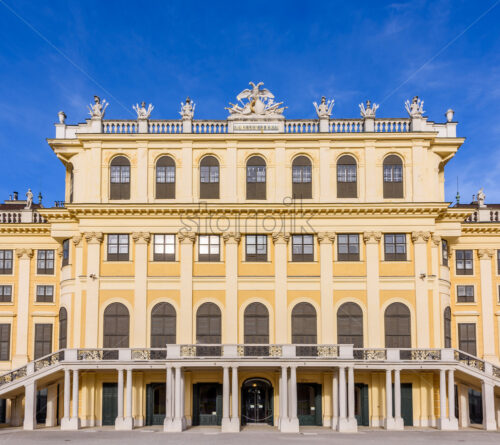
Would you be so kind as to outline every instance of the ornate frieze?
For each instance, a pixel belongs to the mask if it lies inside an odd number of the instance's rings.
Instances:
[[[363,235],[364,242],[367,244],[378,244],[380,241],[382,237],[382,233],[380,232],[373,231],[369,232],[364,232]]]
[[[27,248],[25,248],[15,249],[16,255],[19,259],[30,259],[33,257],[34,251],[33,249]]]
[[[88,232],[84,235],[87,242],[87,244],[98,244],[102,243],[104,237],[102,232]]]
[[[136,244],[147,244],[150,242],[151,236],[149,232],[136,232],[132,233],[132,238]]]
[[[430,232],[424,231],[415,231],[417,232],[412,232],[411,237],[414,244],[423,243],[427,243],[431,236]]]

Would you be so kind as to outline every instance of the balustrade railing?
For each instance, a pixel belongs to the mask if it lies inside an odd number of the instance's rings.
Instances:
[[[454,352],[454,359],[459,362],[468,366],[479,370],[485,372],[485,362],[477,357],[470,355],[462,351],[456,350]]]
[[[102,123],[102,132],[110,134],[127,134],[138,133],[138,122],[134,120],[118,120],[114,121],[108,120],[104,120]]]
[[[78,349],[77,358],[78,361],[92,361],[113,360],[119,360],[119,349]]]
[[[205,120],[194,120],[192,123],[192,133],[203,134],[222,134],[228,132],[228,125],[227,121],[223,120],[203,121]]]
[[[21,212],[7,211],[5,212],[1,212],[0,215],[0,223],[21,223]]]
[[[336,119],[334,120],[330,120],[329,125],[330,132],[335,133],[354,133],[363,132],[364,130],[363,119]]]
[[[14,382],[14,381],[27,376],[27,365],[26,365],[14,370],[0,376],[0,386],[2,386],[8,383]]]
[[[181,358],[192,357],[222,357],[222,345],[181,345],[180,350],[180,354]]]
[[[373,361],[383,361],[387,359],[386,349],[361,348],[353,348],[353,355],[354,359],[358,360]]]
[[[149,133],[166,134],[174,134],[183,132],[183,126],[182,121],[174,120],[150,120],[149,123]]]
[[[285,133],[319,133],[319,120],[286,120],[285,123]]]
[[[398,133],[405,132],[410,132],[410,124],[411,120],[407,118],[397,119],[389,119],[381,118],[379,119],[375,119],[374,126],[374,132],[389,132],[393,133],[398,132]]]
[[[61,350],[56,352],[40,358],[34,361],[34,371],[36,372],[40,370],[59,363],[64,360],[65,354],[65,350]]]
[[[152,348],[150,349],[132,349],[131,354],[131,359],[139,361],[156,360],[165,360],[167,357],[167,348]]]

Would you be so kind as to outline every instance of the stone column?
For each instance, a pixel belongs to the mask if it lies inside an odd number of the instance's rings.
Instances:
[[[479,249],[478,252],[480,269],[481,291],[481,313],[483,321],[482,326],[484,357],[485,360],[497,363],[499,358],[496,356],[495,347],[494,318],[494,303],[492,277],[492,258],[495,252],[493,249]]]
[[[68,342],[68,347],[73,347],[77,348],[82,346],[81,336],[83,315],[82,298],[82,290],[83,286],[82,282],[83,274],[83,264],[84,260],[83,255],[83,242],[82,244],[83,234],[79,234],[71,238],[75,249],[75,260],[74,271],[75,275],[74,300],[73,302],[74,306],[74,314],[72,318],[68,312],[68,316],[70,320],[68,332],[72,329],[73,335],[73,345]],[[68,334],[68,340],[70,337]]]
[[[458,420],[455,416],[455,396],[454,373],[454,369],[450,369],[448,372],[448,404],[449,430],[458,430]]]
[[[225,233],[223,237],[226,247],[225,257],[226,277],[225,302],[226,311],[225,318],[225,343],[230,344],[238,344],[238,247],[241,237],[240,233]]]
[[[337,371],[338,370],[334,369],[332,379],[332,417],[331,428],[335,430],[338,428],[339,408],[339,388]]]
[[[55,427],[57,424],[57,415],[58,417],[57,408],[57,384],[51,384],[47,389],[47,403],[45,427]]]
[[[394,372],[394,414],[394,429],[399,430],[404,430],[404,422],[401,415],[401,392],[400,373],[400,369],[395,369]]]
[[[239,394],[238,371],[238,367],[233,365],[232,370],[232,380],[231,399],[232,403],[231,420],[231,428],[232,432],[240,432],[239,403]]]
[[[494,385],[488,382],[483,380],[482,383],[482,395],[483,417],[483,428],[488,431],[497,431],[497,425],[495,415],[495,406]]]
[[[123,428],[124,420],[124,373],[123,369],[118,369],[118,383],[117,406],[117,417],[115,421],[115,429],[120,430],[125,429]]]
[[[287,246],[289,239],[289,235],[280,232],[273,234],[272,238],[274,243],[275,281],[275,342],[279,344],[283,344],[288,342],[287,301]]]
[[[167,366],[166,371],[166,416],[164,422],[164,429],[165,431],[172,422],[173,418],[173,376],[172,370],[173,370],[172,366]]]
[[[193,308],[192,285],[193,263],[193,244],[195,240],[195,234],[191,233],[179,232],[178,236],[180,244],[180,304],[180,316],[178,322],[180,327],[179,332],[179,343],[189,344],[193,344]]]
[[[181,377],[182,369],[180,366],[175,366],[175,379],[174,377],[175,384],[175,388],[174,405],[175,409],[173,421],[167,425],[165,425],[164,430],[168,432],[183,432],[182,411],[182,406],[181,399],[184,395],[182,393]]]
[[[288,411],[288,402],[287,398],[288,392],[288,372],[286,366],[282,366],[281,369],[280,383],[281,383],[279,396],[280,406],[280,430],[283,431],[283,427],[287,424],[289,420]]]
[[[126,390],[126,415],[124,421],[123,429],[128,430],[132,430],[134,426],[133,411],[133,396],[132,369],[127,369]]]
[[[430,237],[430,232],[412,232],[412,239],[414,246],[415,287],[416,313],[416,339],[418,348],[430,348],[429,325],[429,308],[428,299],[427,276],[428,272],[427,261],[427,243]],[[420,274],[424,274],[423,278]]]
[[[444,278],[440,276],[440,259],[441,237],[434,234],[432,235],[431,252],[431,274],[435,276],[432,287],[432,306],[431,310],[433,315],[433,323],[434,327],[433,332],[433,347],[437,348],[440,347],[444,347],[443,322],[443,317],[441,309],[441,305],[439,287],[439,278]]]
[[[338,431],[342,431],[344,427],[347,422],[346,409],[346,387],[345,372],[345,368],[346,367],[342,366],[338,368],[339,376],[339,389],[338,393],[339,397],[339,412],[338,427]]]
[[[87,289],[85,311],[86,309],[85,322],[85,346],[89,348],[98,348],[98,329],[96,329],[96,323],[99,319],[99,311],[100,255],[101,244],[103,240],[103,233],[93,232],[91,233],[85,233],[85,238],[87,242]]]
[[[354,379],[354,369],[351,365],[347,368],[348,370],[348,418],[350,422],[354,420],[355,422],[355,408]]]
[[[135,243],[135,270],[134,293],[134,334],[131,340],[131,347],[135,347],[139,348],[148,346],[147,337],[147,331],[144,326],[147,326],[147,279],[148,257],[148,246],[151,237],[149,232],[135,232],[131,235]]]
[[[70,421],[71,425],[71,429],[80,429],[79,406],[79,369],[74,369],[73,372],[73,398],[72,402],[73,402],[71,419]]]
[[[32,430],[36,429],[37,424],[36,419],[36,405],[37,385],[36,381],[32,380],[31,382],[25,385],[25,394],[24,411],[24,415],[23,430]]]
[[[229,371],[229,367],[224,365],[223,370],[223,394],[222,417],[222,421],[221,428],[222,432],[228,432],[230,429],[229,406],[230,398],[230,392]]]
[[[338,432],[357,432],[357,422],[355,416],[355,411],[354,406],[355,402],[354,385],[354,368],[350,365],[347,369],[348,376],[347,389],[347,402],[348,413],[346,418],[346,395],[345,368],[339,368],[340,377],[339,380],[339,395],[341,411],[340,417],[338,423]]]
[[[185,430],[187,427],[187,422],[185,414],[185,371],[182,367],[180,376],[181,380],[181,396],[180,400],[181,406],[181,416],[182,430]]]
[[[13,369],[21,366],[28,362],[28,335],[27,335],[29,323],[30,289],[30,264],[34,253],[33,249],[22,248],[15,251],[19,264],[18,271],[18,293],[17,316],[16,345],[15,354],[12,359],[12,367]]]
[[[296,370],[296,366],[290,366],[290,374],[289,387],[290,391],[289,398],[289,420],[286,426],[285,431],[282,426],[282,432],[288,432],[290,433],[295,432],[299,433],[299,423],[297,415],[297,385]]]
[[[440,412],[439,425],[439,429],[444,430],[448,430],[448,418],[446,414],[446,370],[440,368],[440,385],[439,389],[440,403]]]
[[[335,343],[332,325],[332,320],[334,320],[333,305],[333,255],[332,245],[336,236],[332,233],[325,232],[321,232],[317,234],[320,245],[320,266],[321,312],[321,336],[318,343],[331,344]]]
[[[70,419],[70,410],[71,388],[71,371],[68,369],[64,369],[64,389],[63,394],[64,398],[63,409],[63,417],[61,421],[61,430],[69,429]]]
[[[367,297],[367,321],[368,335],[366,336],[367,342],[367,347],[374,348],[378,348],[384,346],[382,343],[380,321],[380,307],[379,284],[379,243],[382,236],[381,232],[364,232],[363,237],[365,242],[366,254],[366,275]]]
[[[392,410],[392,370],[387,368],[386,373],[386,383],[385,387],[386,399],[386,412],[385,427],[388,431],[394,429],[394,420]]]

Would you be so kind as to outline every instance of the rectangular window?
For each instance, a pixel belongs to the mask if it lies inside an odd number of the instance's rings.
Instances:
[[[199,255],[198,260],[201,262],[216,262],[220,261],[220,237],[216,235],[199,235]]]
[[[246,235],[245,239],[246,241],[246,261],[256,262],[263,261],[267,261],[267,235]]]
[[[292,261],[301,262],[310,262],[314,261],[314,249],[313,245],[314,239],[313,235],[292,235]]]
[[[52,351],[52,324],[35,324],[35,334],[34,357],[35,360],[51,353]]]
[[[384,234],[384,243],[385,261],[406,261],[407,257],[406,250],[406,234]]]
[[[65,266],[69,264],[69,246],[70,246],[69,242],[70,240],[68,239],[63,241],[63,246],[62,244],[63,249],[62,264],[62,266]]]
[[[11,250],[0,250],[0,274],[12,274],[13,266],[13,251]]]
[[[497,274],[500,275],[500,250],[497,250]]]
[[[1,285],[0,288],[0,302],[4,303],[8,303],[12,302],[12,286],[10,285]]]
[[[130,168],[129,166],[125,166],[115,165],[116,166],[111,166],[111,183],[122,184],[126,184],[130,182]]]
[[[338,253],[337,257],[338,261],[359,261],[359,234],[338,234]]]
[[[356,177],[356,165],[352,165],[346,164],[344,165],[338,165],[337,168],[337,181],[343,183],[345,183],[356,182],[357,178]]]
[[[0,324],[0,361],[10,361],[10,340],[11,324]]]
[[[219,181],[219,167],[217,166],[201,166],[200,169],[200,177],[201,183],[218,183]]]
[[[402,182],[402,166],[400,165],[384,165],[383,173],[384,177],[384,182]]]
[[[296,165],[298,166],[293,166],[292,171],[292,182],[295,183],[311,183],[312,177],[312,170],[310,165],[304,166]]]
[[[129,261],[129,234],[108,234],[107,255],[107,261]]]
[[[471,355],[476,356],[477,351],[476,346],[476,327],[475,323],[458,323],[459,349]]]
[[[175,166],[157,166],[156,169],[156,182],[159,183],[175,183]]]
[[[473,275],[473,250],[456,250],[456,275]]]
[[[457,302],[460,303],[473,303],[474,301],[474,286],[472,285],[458,285],[457,288]]]
[[[54,287],[51,285],[37,285],[36,288],[36,302],[52,303],[54,300]]]
[[[264,165],[260,166],[247,166],[247,182],[252,183],[265,183],[266,181],[266,167],[267,166]]]
[[[175,261],[175,235],[171,234],[154,234],[154,261]]]
[[[448,243],[446,240],[442,239],[442,262],[443,266],[448,266]]]
[[[37,274],[43,274],[50,275],[54,274],[54,250],[37,250]]]

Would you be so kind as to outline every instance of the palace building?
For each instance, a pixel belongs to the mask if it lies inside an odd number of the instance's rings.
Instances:
[[[181,120],[152,120],[152,105],[136,104],[137,120],[105,120],[106,103],[96,96],[86,122],[69,126],[62,111],[49,145],[66,170],[64,202],[47,209],[28,191],[26,201],[13,196],[0,206],[0,423],[32,429],[59,425],[64,430],[109,425],[121,430],[156,424],[169,433],[200,425],[220,425],[222,432],[235,432],[248,423],[262,423],[286,432],[298,432],[302,425],[315,425],[352,433],[361,425],[396,430],[411,426],[456,430],[474,425],[496,431],[500,421],[500,205],[487,205],[482,189],[472,203],[451,205],[444,200],[444,168],[465,140],[457,136],[452,110],[447,110],[445,123],[429,122],[417,97],[406,103],[407,118],[376,118],[377,104],[360,104],[361,119],[333,118],[333,100],[314,103],[318,119],[290,120],[284,117],[285,108],[262,83],[250,85],[228,108],[227,120],[195,120],[195,105],[189,98],[181,106]]]

